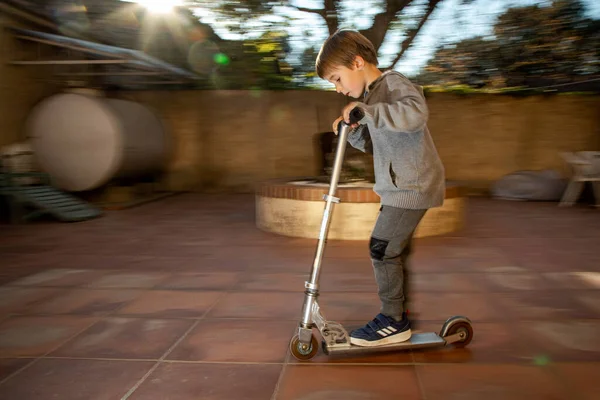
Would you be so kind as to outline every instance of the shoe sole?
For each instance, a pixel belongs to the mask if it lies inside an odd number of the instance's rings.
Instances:
[[[407,341],[411,338],[412,334],[412,330],[408,330],[389,337],[374,341],[369,341],[364,339],[360,339],[351,337],[349,342],[353,345],[364,347],[373,347],[399,343]]]

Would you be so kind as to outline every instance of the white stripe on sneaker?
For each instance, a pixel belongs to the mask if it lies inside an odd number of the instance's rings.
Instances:
[[[376,332],[381,336],[384,337],[388,336],[388,333],[384,332],[383,330],[380,330]]]
[[[385,337],[379,340],[375,341],[369,341],[364,339],[360,339],[352,337],[350,337],[350,341],[352,345],[360,346],[365,347],[372,347],[398,343],[410,340],[412,333],[410,329],[409,330],[390,336],[386,338]]]

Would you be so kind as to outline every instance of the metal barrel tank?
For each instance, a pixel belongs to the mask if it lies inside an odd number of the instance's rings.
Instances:
[[[67,191],[83,191],[95,189],[116,178],[133,178],[160,172],[166,164],[168,155],[168,138],[160,119],[143,105],[130,101],[106,98],[97,95],[73,92],[54,95],[40,102],[30,113],[27,123],[27,134],[30,139],[39,168],[50,175],[55,186]]]

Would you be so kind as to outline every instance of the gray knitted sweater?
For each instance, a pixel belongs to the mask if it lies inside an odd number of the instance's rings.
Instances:
[[[444,200],[445,190],[445,171],[427,127],[428,111],[422,88],[412,83],[401,74],[395,71],[386,71],[370,85],[360,106],[365,114],[358,127],[351,132],[348,138],[350,144],[361,151],[373,154],[375,178],[374,190],[379,196],[383,205],[409,209],[425,209],[441,206]]]

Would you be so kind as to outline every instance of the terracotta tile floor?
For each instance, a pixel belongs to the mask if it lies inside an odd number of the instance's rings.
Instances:
[[[600,399],[600,211],[582,205],[565,209],[549,203],[502,202],[479,198],[469,199],[465,229],[450,236],[418,239],[413,259],[413,304],[419,318],[419,329],[438,331],[446,318],[459,313],[472,318],[476,337],[468,348],[326,357],[322,352],[306,363],[290,358],[288,344],[300,316],[303,286],[312,263],[316,241],[272,235],[255,229],[253,196],[189,195],[177,196],[128,210],[111,212],[101,219],[75,224],[42,221],[20,226],[0,225],[0,399],[192,399],[231,400],[494,399]],[[325,315],[351,328],[362,325],[379,310],[366,242],[329,241],[324,262],[321,302]]]

